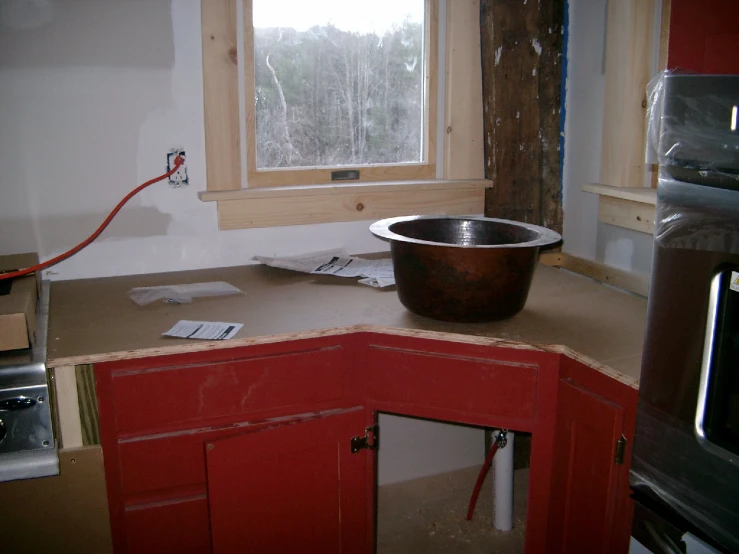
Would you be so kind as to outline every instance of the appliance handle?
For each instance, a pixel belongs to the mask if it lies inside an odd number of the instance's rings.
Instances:
[[[714,350],[718,312],[718,308],[721,289],[722,277],[725,271],[719,271],[712,279],[710,287],[706,328],[696,410],[694,425],[694,433],[701,447],[715,455],[735,465],[739,465],[739,458],[730,452],[712,442],[707,435],[706,429],[708,401],[711,390]]]

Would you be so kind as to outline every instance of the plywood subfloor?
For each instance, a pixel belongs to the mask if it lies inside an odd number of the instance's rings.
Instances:
[[[514,529],[509,532],[496,531],[492,526],[492,483],[490,473],[486,479],[478,500],[473,521],[466,521],[466,513],[471,493],[480,467],[473,467],[444,474],[378,487],[378,517],[377,554],[405,554],[419,552],[426,554],[504,553],[509,554],[523,553],[524,547],[526,512],[526,502],[528,491],[528,469],[516,470],[514,478]]]

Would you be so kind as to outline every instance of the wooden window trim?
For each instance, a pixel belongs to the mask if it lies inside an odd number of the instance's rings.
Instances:
[[[437,98],[438,92],[438,2],[434,0],[425,0],[425,29],[424,112],[424,125],[427,130],[424,142],[423,161],[419,163],[360,165],[352,166],[304,168],[271,168],[267,170],[257,170],[256,141],[256,112],[253,100],[255,94],[253,8],[253,0],[244,0],[243,18],[244,36],[244,72],[246,128],[246,148],[247,188],[290,186],[298,184],[311,185],[331,182],[331,172],[338,170],[359,170],[361,175],[357,182],[372,182],[394,180],[433,179],[436,175]]]
[[[333,186],[327,185],[259,188],[234,191],[206,192],[199,193],[202,201],[218,201],[219,230],[229,230],[247,228],[366,220],[412,214],[435,214],[458,215],[479,213],[484,203],[485,189],[491,183],[483,179],[462,180],[435,180],[371,183]]]
[[[442,117],[443,127],[434,122],[429,129],[444,129],[443,133],[431,133],[426,145],[428,161],[437,162],[437,141],[441,140],[443,167],[427,165],[425,171],[408,174],[396,171],[404,166],[377,166],[377,181],[361,184],[325,185],[330,179],[301,180],[301,186],[288,186],[287,179],[279,186],[257,186],[248,179],[249,188],[242,188],[242,152],[240,120],[237,13],[239,0],[201,0],[202,20],[205,138],[207,191],[199,193],[201,201],[217,201],[219,226],[221,230],[272,226],[374,219],[404,214],[423,214],[434,213],[459,214],[482,213],[484,205],[484,188],[493,184],[484,180],[483,116],[479,33],[471,32],[479,29],[479,0],[461,3],[446,0],[432,0],[438,30],[440,20],[445,20],[445,36],[443,98],[444,113],[437,113],[438,99],[426,102],[429,120]],[[431,87],[442,92],[439,82],[438,43],[434,55],[436,60],[427,74]]]

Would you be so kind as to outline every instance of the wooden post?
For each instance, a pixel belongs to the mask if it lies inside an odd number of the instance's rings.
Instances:
[[[559,147],[563,32],[565,0],[541,0],[537,2],[524,2],[509,0],[481,0],[481,35],[486,177],[495,183],[486,193],[485,215],[538,224],[562,232],[562,215]]]

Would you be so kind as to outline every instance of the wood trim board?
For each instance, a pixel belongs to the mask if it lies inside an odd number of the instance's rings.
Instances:
[[[63,365],[53,368],[53,373],[55,388],[57,419],[59,426],[57,430],[59,442],[63,448],[70,448],[81,447],[83,443],[76,375],[74,365]]]
[[[598,184],[589,184],[583,186],[581,190],[599,195],[599,203],[598,220],[603,223],[630,229],[652,235],[654,230],[656,216],[655,211],[657,190],[649,188],[636,188],[616,187]]]
[[[467,187],[448,186],[441,188],[431,188],[424,190],[408,188],[373,190],[373,186],[356,189],[340,189],[328,194],[254,198],[218,201],[219,230],[223,230],[350,221],[374,220],[410,214],[436,214],[457,215],[482,213],[485,199],[485,189],[479,186]]]
[[[655,0],[614,0],[607,3],[606,47],[605,62],[606,72],[600,182],[611,186],[628,187],[638,187],[647,185],[647,175],[644,162],[645,141],[646,86],[652,76],[652,58],[655,6]]]
[[[601,196],[599,199],[598,220],[603,223],[630,229],[640,232],[652,235],[654,233],[655,219],[655,210],[654,206],[647,204],[605,196]]]
[[[233,190],[241,188],[241,148],[239,115],[237,24],[236,26],[237,0],[201,0],[204,114],[207,190]]]
[[[540,255],[539,262],[549,266],[562,268],[594,279],[603,283],[626,290],[644,297],[648,296],[649,288],[649,276],[629,272],[594,261],[581,258],[562,252],[548,252]]]
[[[479,33],[469,31],[480,26],[480,0],[471,0],[467,2],[448,2],[446,8],[446,69],[444,153],[443,173],[445,179],[484,179],[484,141],[483,134],[481,45]]]
[[[648,204],[655,206],[656,202],[657,191],[649,188],[627,187],[616,187],[602,184],[593,183],[581,186],[583,191],[601,195],[630,201],[639,203]]]
[[[92,364],[83,364],[75,366],[75,372],[77,384],[78,401],[81,426],[82,442],[84,446],[96,445],[100,444],[100,433],[98,415],[98,408],[94,370]]]

